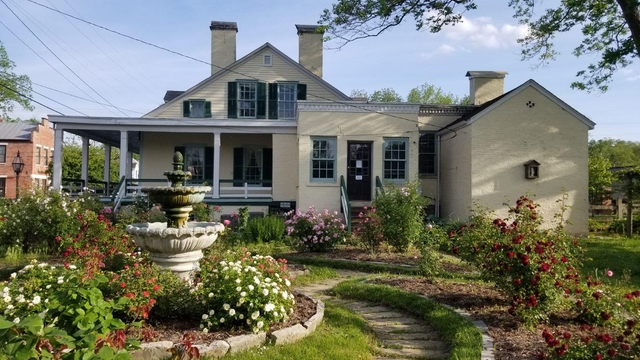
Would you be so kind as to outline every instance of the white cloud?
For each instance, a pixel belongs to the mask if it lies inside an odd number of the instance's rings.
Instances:
[[[480,17],[474,18],[462,17],[462,21],[454,26],[448,26],[443,28],[440,34],[433,36],[443,36],[448,42],[439,46],[433,51],[426,53],[421,53],[420,56],[425,59],[430,59],[437,55],[444,55],[459,52],[471,52],[471,49],[505,49],[519,46],[517,39],[522,38],[527,35],[528,29],[527,25],[515,24],[502,24],[494,23],[491,17]]]
[[[631,82],[637,81],[640,80],[640,74],[636,73],[634,69],[622,68],[624,69],[620,69],[620,73],[623,75],[625,80]]]

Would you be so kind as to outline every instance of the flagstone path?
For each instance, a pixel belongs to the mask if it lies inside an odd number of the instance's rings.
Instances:
[[[446,342],[442,341],[434,330],[422,321],[403,313],[398,312],[383,306],[378,306],[364,302],[339,299],[324,293],[339,283],[350,278],[368,276],[368,273],[342,270],[335,270],[340,274],[339,278],[323,280],[309,285],[296,288],[296,290],[304,294],[323,301],[328,301],[348,308],[362,316],[375,333],[378,340],[378,352],[381,356],[376,357],[375,360],[394,359],[445,359],[448,354],[448,346]]]

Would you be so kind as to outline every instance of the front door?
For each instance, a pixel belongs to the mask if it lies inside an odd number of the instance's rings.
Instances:
[[[371,175],[371,152],[372,142],[348,142],[347,177],[347,190],[350,201],[371,201],[372,184]]]

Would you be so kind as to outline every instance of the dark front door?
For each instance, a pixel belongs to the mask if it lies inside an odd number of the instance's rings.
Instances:
[[[372,182],[371,177],[371,152],[372,142],[348,142],[347,177],[347,192],[351,201],[371,201]]]

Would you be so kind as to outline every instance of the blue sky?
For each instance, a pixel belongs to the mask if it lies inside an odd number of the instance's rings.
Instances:
[[[479,2],[479,10],[464,15],[465,22],[436,34],[416,30],[411,21],[378,37],[361,40],[335,51],[333,42],[325,43],[324,62],[324,79],[348,95],[355,88],[370,92],[389,86],[405,97],[411,88],[427,82],[459,95],[468,94],[468,81],[464,76],[467,70],[503,70],[509,73],[505,81],[505,91],[509,90],[532,78],[598,124],[589,136],[594,139],[611,138],[640,141],[640,116],[632,109],[640,94],[640,66],[635,64],[618,72],[608,92],[603,94],[571,90],[569,84],[576,79],[575,73],[598,59],[593,57],[576,58],[570,53],[580,40],[579,32],[564,34],[556,39],[557,49],[561,54],[558,60],[545,67],[536,67],[536,62],[521,62],[516,39],[526,31],[512,17],[513,11],[506,6],[507,1]],[[45,43],[100,96],[72,74],[0,3],[0,20],[56,69],[50,67],[0,24],[0,38],[16,66],[15,72],[30,76],[35,91],[92,116],[139,116],[160,105],[166,90],[184,90],[210,75],[210,67],[92,27],[23,0],[4,0]],[[205,61],[210,61],[210,21],[234,21],[238,23],[237,51],[238,59],[268,41],[296,61],[298,57],[298,40],[294,24],[316,24],[323,9],[330,7],[332,0],[291,1],[155,1],[35,0],[115,30]],[[115,105],[119,110],[52,91],[39,85]],[[68,115],[77,113],[34,93],[35,99]],[[13,115],[22,117],[41,116],[53,112],[37,105],[34,112],[15,111]],[[69,79],[74,85],[58,74],[56,70]]]

